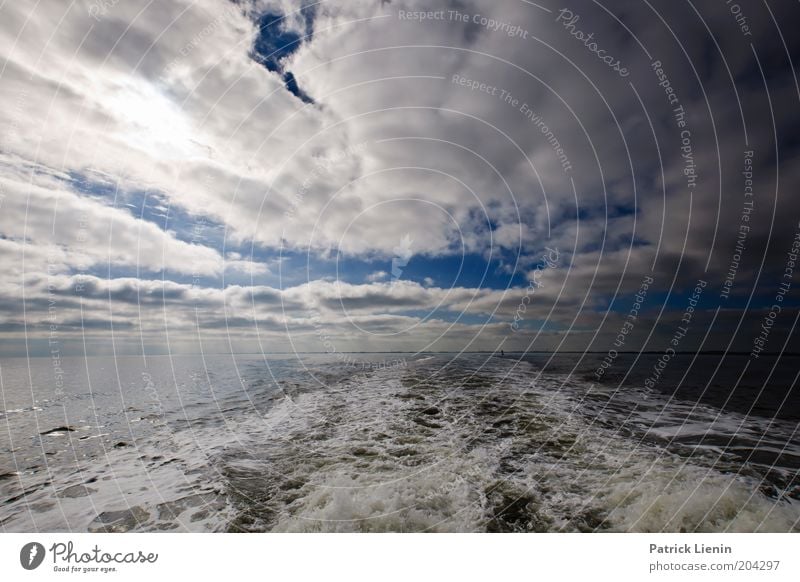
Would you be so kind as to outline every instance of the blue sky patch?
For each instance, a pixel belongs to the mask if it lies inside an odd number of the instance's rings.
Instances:
[[[305,9],[303,13],[306,29],[306,34],[302,35],[295,31],[289,30],[286,25],[286,16],[269,12],[262,15],[258,20],[259,32],[253,47],[253,58],[260,63],[269,71],[280,75],[287,90],[293,95],[305,103],[309,104],[314,103],[313,99],[299,87],[295,75],[290,71],[285,70],[284,64],[287,58],[297,51],[305,41],[310,40],[313,23],[313,10]]]

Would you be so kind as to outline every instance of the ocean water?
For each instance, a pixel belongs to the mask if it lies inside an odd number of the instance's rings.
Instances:
[[[0,531],[389,531],[393,532],[694,531],[797,531],[800,527],[800,410],[794,388],[799,359],[751,365],[739,356],[676,355],[652,389],[644,388],[658,356],[620,355],[599,382],[595,374],[601,355],[351,354],[344,361],[340,355],[64,358],[57,368],[49,358],[0,360]]]

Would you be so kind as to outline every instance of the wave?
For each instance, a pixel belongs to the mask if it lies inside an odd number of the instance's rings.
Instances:
[[[568,386],[567,377],[537,377],[531,369],[502,361],[445,364],[438,358],[404,370],[380,370],[368,377],[301,394],[271,409],[262,419],[270,435],[244,430],[258,441],[225,461],[231,492],[239,499],[240,515],[232,529],[295,531],[794,531],[800,518],[800,505],[784,491],[769,497],[764,476],[748,465],[733,465],[731,459],[695,447],[688,456],[666,445],[678,437],[733,433],[743,419],[718,417],[712,423],[675,424],[650,422],[651,408],[669,408],[670,402],[654,402],[622,424],[615,408],[609,406],[601,424],[598,409],[587,404],[587,386]],[[632,431],[624,425],[653,428]],[[254,491],[254,483],[268,492]]]

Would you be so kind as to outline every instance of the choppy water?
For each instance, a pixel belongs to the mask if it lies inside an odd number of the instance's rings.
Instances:
[[[390,354],[353,356],[357,363],[319,355],[265,359],[259,356],[64,358],[62,388],[49,359],[9,359],[0,361],[0,525],[4,531],[602,531],[794,531],[800,529],[800,442],[797,401],[790,383],[775,373],[769,383],[749,385],[738,376],[719,382],[731,365],[725,362],[713,383],[665,375],[659,390],[643,390],[642,377],[652,364],[647,357],[618,363],[597,385],[591,379],[599,360],[576,355],[516,357]],[[707,373],[720,363],[719,357],[701,363],[681,355],[670,365],[673,375],[694,367]]]

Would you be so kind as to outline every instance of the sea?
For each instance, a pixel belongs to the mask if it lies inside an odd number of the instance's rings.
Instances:
[[[611,364],[604,353],[430,353],[338,354],[122,356],[0,359],[0,531],[7,532],[632,532],[788,532],[800,530],[800,401],[796,387],[800,356],[750,358],[735,354],[676,354],[666,363],[659,354],[618,354]]]

